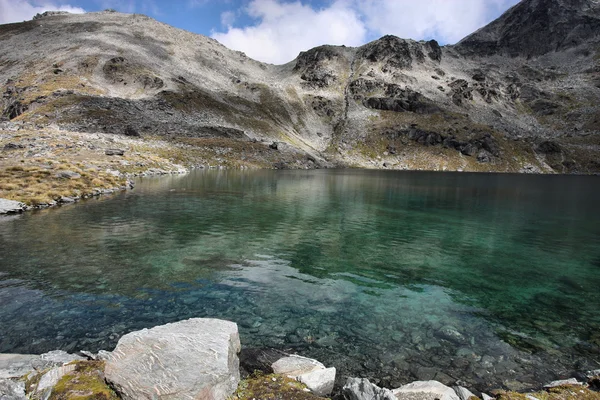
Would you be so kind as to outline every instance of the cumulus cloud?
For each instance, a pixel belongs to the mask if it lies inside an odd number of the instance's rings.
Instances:
[[[372,0],[365,2],[357,2],[369,31],[379,35],[392,34],[403,38],[422,39],[434,38],[443,43],[455,43],[484,25],[520,0],[422,0],[418,1],[408,0]]]
[[[336,0],[321,8],[316,8],[307,0],[297,0],[293,2],[282,0],[252,0],[247,6],[238,11],[254,19],[254,23],[245,27],[232,26],[232,11],[222,14],[222,22],[227,32],[213,32],[212,37],[216,39],[228,47],[245,52],[251,57],[259,60],[278,64],[290,61],[296,57],[299,52],[323,44],[332,44],[356,46],[387,34],[419,40],[433,38],[444,44],[454,43],[491,21],[520,0]]]
[[[214,32],[211,36],[230,48],[245,52],[248,56],[262,61],[279,64],[287,62],[295,58],[299,52],[324,44],[331,44],[356,46],[364,42],[366,35],[366,29],[358,14],[347,1],[336,1],[326,8],[314,9],[310,6],[299,1],[287,3],[276,0],[252,0],[243,11],[258,22],[255,25],[239,28],[229,26],[226,33]]]
[[[20,0],[0,0],[0,24],[16,22],[21,22],[25,20],[30,20],[35,14],[47,11],[67,11],[73,13],[82,13],[86,11],[82,8],[50,1]]]

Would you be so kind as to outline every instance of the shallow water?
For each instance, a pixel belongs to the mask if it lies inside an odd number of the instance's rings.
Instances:
[[[334,170],[312,171],[198,171],[186,176],[141,179],[133,191],[56,209],[0,219],[0,352],[41,352],[62,347],[66,351],[111,349],[121,335],[133,330],[191,317],[216,317],[234,320],[239,323],[243,347],[276,347],[311,356],[338,368],[340,376],[365,376],[389,387],[417,379],[436,379],[449,384],[457,380],[481,390],[492,387],[526,388],[580,370],[600,368],[600,250],[599,177],[545,176]]]

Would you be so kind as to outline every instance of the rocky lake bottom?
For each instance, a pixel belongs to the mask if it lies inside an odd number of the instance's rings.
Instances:
[[[121,336],[134,330],[193,317],[215,317],[238,322],[243,348],[264,347],[286,350],[317,359],[338,369],[338,377],[359,376],[388,388],[412,381],[434,379],[446,384],[457,383],[483,391],[492,388],[525,389],[600,366],[600,216],[597,212],[600,178],[591,176],[550,176],[338,170],[296,171],[220,171],[196,171],[188,175],[139,179],[134,190],[55,209],[0,218],[0,352],[37,353],[58,349],[67,351],[112,349]]]

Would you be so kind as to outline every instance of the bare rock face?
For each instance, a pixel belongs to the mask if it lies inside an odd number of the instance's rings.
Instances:
[[[107,358],[105,372],[106,379],[124,399],[173,399],[178,398],[224,400],[234,392],[239,382],[239,361],[237,355],[241,347],[236,323],[215,319],[205,319],[196,318],[129,333],[120,339],[115,349]]]
[[[600,31],[600,6],[595,0],[530,0],[520,2],[498,19],[490,24],[465,38],[457,45],[457,49],[465,54],[487,55],[500,53],[512,56],[523,56],[528,57],[541,55],[549,52],[566,49],[577,46],[593,38],[597,38]]]

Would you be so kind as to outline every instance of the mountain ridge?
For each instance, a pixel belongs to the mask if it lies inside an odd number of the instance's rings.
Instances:
[[[600,109],[600,48],[598,35],[583,26],[570,28],[577,39],[561,47],[547,39],[553,49],[529,53],[530,44],[513,47],[514,37],[501,32],[528,34],[530,20],[547,21],[535,11],[548,2],[561,11],[565,21],[591,18],[592,27],[598,10],[593,0],[576,0],[590,9],[567,8],[564,0],[524,0],[495,21],[452,46],[440,46],[434,41],[417,41],[388,35],[357,48],[325,45],[302,52],[288,64],[274,65],[258,62],[207,37],[180,30],[138,14],[102,13],[46,15],[24,23],[0,25],[1,117],[2,145],[15,144],[4,155],[0,167],[10,167],[16,158],[28,160],[26,151],[20,152],[14,132],[48,132],[49,138],[62,132],[108,134],[138,140],[142,148],[146,140],[160,140],[163,150],[149,150],[148,157],[169,153],[156,165],[294,168],[345,167],[495,172],[592,173],[600,172]],[[111,165],[122,174],[143,172],[143,167],[136,169]],[[144,164],[134,157],[124,162]],[[105,168],[104,160],[93,168]],[[7,197],[19,197],[10,190]]]

